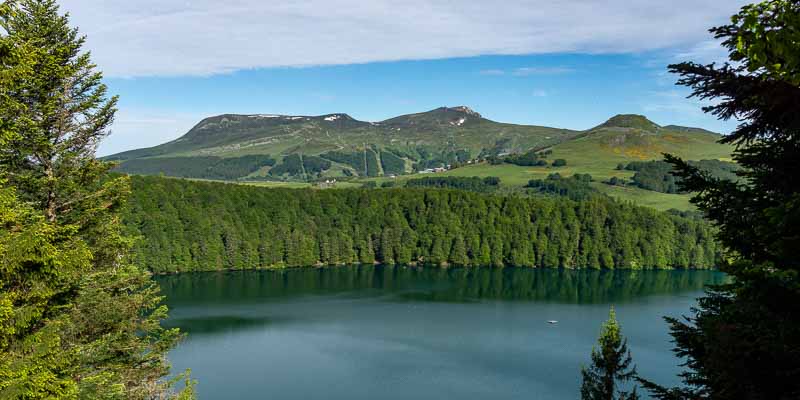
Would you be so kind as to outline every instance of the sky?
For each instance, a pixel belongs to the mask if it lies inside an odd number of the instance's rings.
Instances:
[[[667,73],[667,64],[688,60],[706,63],[724,61],[726,53],[706,30],[728,21],[745,0],[559,0],[519,0],[489,1],[467,0],[316,0],[294,1],[254,0],[60,0],[61,7],[87,38],[86,45],[112,93],[120,96],[119,111],[110,136],[99,146],[100,155],[156,145],[181,136],[204,117],[226,113],[277,113],[291,115],[349,114],[359,120],[374,121],[444,106],[466,105],[491,120],[586,130],[619,113],[644,114],[657,123],[696,126],[727,134],[736,122],[723,122],[702,113],[698,100],[686,98],[688,90],[674,85],[677,77]]]

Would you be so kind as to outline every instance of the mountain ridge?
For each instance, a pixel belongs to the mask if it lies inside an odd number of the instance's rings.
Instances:
[[[681,136],[702,134],[708,131],[674,125],[660,126],[640,114],[617,114],[598,126],[584,131],[498,122],[489,119],[467,106],[438,108],[418,113],[406,114],[374,122],[358,120],[346,113],[332,113],[320,115],[241,114],[228,113],[204,118],[181,137],[154,147],[132,150],[111,155],[104,158],[122,162],[118,168],[120,172],[152,174],[158,171],[170,176],[197,177],[207,170],[215,170],[215,176],[227,176],[231,174],[219,171],[221,165],[247,165],[250,171],[236,179],[303,180],[342,176],[374,176],[407,173],[428,168],[465,163],[495,155],[543,150],[590,135],[602,134],[610,143],[630,141],[629,135],[655,135],[655,141],[663,140],[659,135],[668,134]],[[224,163],[222,159],[238,159]]]

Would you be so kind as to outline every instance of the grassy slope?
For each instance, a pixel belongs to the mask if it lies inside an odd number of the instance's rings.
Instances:
[[[629,178],[634,174],[629,171],[619,171],[615,169],[618,164],[638,161],[662,159],[664,153],[674,154],[688,160],[715,159],[729,160],[733,147],[717,143],[720,136],[711,133],[668,130],[660,130],[654,133],[633,129],[612,129],[596,130],[582,137],[553,147],[553,157],[568,159],[569,167],[577,172],[590,173],[598,182],[614,177]],[[600,183],[593,185],[603,192],[615,197],[660,209],[690,209],[689,195],[667,194],[644,190],[632,187],[614,187]]]
[[[729,160],[733,147],[717,144],[720,136],[712,134],[662,130],[655,133],[637,130],[619,129],[600,129],[568,142],[554,146],[552,158],[563,158],[568,160],[569,166],[591,174],[597,178],[606,179],[614,176],[625,177],[626,172],[613,170],[617,164],[638,161],[661,159],[663,153],[675,154],[689,160],[712,159],[720,159]]]
[[[711,133],[670,130],[663,129],[656,132],[649,132],[633,128],[604,127],[592,131],[578,138],[557,145],[551,148],[553,152],[548,159],[565,158],[569,164],[565,167],[523,167],[509,164],[491,165],[485,163],[467,166],[438,174],[436,176],[476,176],[480,177],[495,176],[501,178],[502,186],[524,186],[530,179],[541,179],[552,173],[557,172],[564,176],[570,176],[576,173],[587,173],[593,176],[596,182],[592,184],[598,190],[611,196],[662,210],[673,208],[683,210],[692,209],[688,195],[662,193],[631,187],[622,187],[606,185],[601,182],[615,176],[628,179],[635,173],[631,171],[616,171],[617,164],[637,161],[661,159],[663,153],[674,154],[688,160],[713,159],[730,160],[732,147],[716,143],[720,136]],[[397,177],[399,181],[421,177],[421,175]],[[379,182],[389,180],[382,177]]]
[[[441,151],[468,148],[474,158],[483,149],[496,149],[504,151],[520,151],[552,145],[549,159],[564,158],[569,164],[565,167],[523,167],[507,164],[498,165],[476,164],[437,174],[447,176],[498,176],[505,187],[522,187],[531,179],[541,179],[556,171],[565,177],[578,173],[589,173],[595,180],[594,187],[611,196],[660,209],[690,209],[689,196],[654,192],[631,187],[614,187],[600,183],[612,177],[630,178],[634,172],[615,170],[617,164],[635,161],[662,159],[662,153],[674,154],[689,160],[712,159],[729,160],[732,147],[717,144],[718,135],[700,129],[675,126],[659,127],[642,116],[632,115],[616,116],[595,128],[584,133],[553,128],[507,124],[487,120],[467,109],[443,108],[423,113],[401,116],[375,124],[353,120],[342,114],[340,119],[330,123],[324,116],[316,117],[254,118],[250,116],[219,116],[204,120],[183,138],[154,148],[123,153],[121,158],[149,156],[205,156],[236,157],[249,154],[269,154],[275,157],[293,153],[313,154],[332,150],[353,151],[364,145],[412,150],[419,146]],[[302,182],[245,182],[254,185],[273,187],[307,187],[312,185]],[[358,179],[351,182],[340,182],[336,187],[354,187],[366,181],[385,182],[393,179],[384,177]],[[334,162],[332,168],[325,173],[325,177],[343,177],[342,169],[353,168]],[[267,176],[269,166],[248,176],[254,178]],[[426,175],[416,174],[396,177],[398,181],[419,178]],[[458,123],[464,117],[466,122]]]

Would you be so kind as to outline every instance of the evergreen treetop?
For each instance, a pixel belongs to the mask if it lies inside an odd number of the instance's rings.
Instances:
[[[669,66],[670,71],[680,75],[679,84],[690,87],[695,97],[714,101],[703,110],[725,120],[734,119],[740,122],[735,131],[720,141],[736,145],[733,157],[741,168],[737,182],[714,178],[676,157],[665,156],[677,168],[683,190],[697,192],[692,201],[719,228],[718,239],[728,250],[727,261],[721,268],[732,277],[732,283],[711,288],[687,320],[668,318],[675,341],[675,353],[686,360],[687,370],[681,373],[684,386],[668,389],[647,381],[641,381],[657,398],[665,399],[800,399],[800,231],[800,87],[800,0],[771,0],[745,6],[731,18],[731,23],[710,30],[727,50],[731,61],[719,66],[687,62]]]
[[[581,400],[635,400],[639,398],[635,387],[630,392],[619,389],[621,385],[633,379],[636,375],[636,368],[632,364],[632,358],[627,346],[627,340],[622,335],[620,326],[616,318],[615,310],[612,306],[609,312],[609,318],[602,326],[597,346],[593,348],[591,356],[592,363],[589,368],[582,368],[583,381],[581,388]]]
[[[132,264],[129,249],[132,241],[124,234],[118,212],[128,192],[128,179],[107,174],[112,165],[95,159],[95,146],[106,134],[115,114],[116,97],[109,98],[101,76],[82,47],[84,40],[53,0],[23,0],[4,2],[0,8],[0,209],[0,343],[0,398],[68,398],[139,399],[163,398],[173,395],[170,381],[163,380],[169,370],[166,353],[180,337],[179,331],[159,326],[167,314],[156,285],[147,272]],[[191,396],[191,388],[177,396]]]

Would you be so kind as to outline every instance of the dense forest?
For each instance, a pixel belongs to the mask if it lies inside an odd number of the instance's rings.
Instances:
[[[568,199],[488,195],[458,190],[404,189],[362,189],[316,190],[268,189],[238,185],[148,177],[132,177],[133,195],[124,220],[131,233],[142,236],[135,251],[138,262],[157,272],[164,272],[358,263],[513,266],[583,268],[708,268],[714,266],[719,254],[711,227],[701,220],[616,202],[600,197],[577,202]]]
[[[471,158],[469,150],[463,149],[437,152],[428,150],[422,147],[417,147],[416,151],[419,155],[419,161],[412,166],[415,171],[420,171],[429,168],[443,167],[449,165],[459,165],[465,163]]]
[[[330,162],[319,157],[299,154],[291,154],[291,155],[284,157],[282,163],[274,167],[270,171],[270,175],[276,176],[280,176],[285,174],[294,175],[315,176],[331,167]]]
[[[478,192],[488,192],[495,191],[498,187],[501,180],[497,177],[487,177],[483,178],[477,177],[463,177],[442,176],[428,177],[417,179],[406,180],[405,187],[412,188],[424,188],[422,187],[434,188],[457,189]]]
[[[545,166],[549,163],[544,159],[547,154],[540,153],[534,150],[527,151],[529,152],[518,154],[511,154],[501,159],[496,160],[495,163],[504,162],[520,166]]]
[[[363,151],[347,153],[348,152],[332,151],[319,155],[326,159],[350,166],[361,176],[379,176],[377,154],[371,149],[367,149]]]
[[[549,174],[546,179],[538,179],[530,180],[526,186],[531,193],[567,197],[576,201],[581,201],[596,196],[604,196],[589,185],[593,180],[592,176],[588,174],[576,174],[570,177],[563,177],[558,173]]]
[[[157,175],[161,174],[178,177],[201,179],[209,179],[232,180],[244,177],[266,166],[273,166],[276,161],[268,155],[249,155],[241,157],[223,158],[213,156],[199,157],[171,157],[140,159],[130,160],[117,167],[116,171],[134,174],[151,175]]]
[[[632,178],[632,184],[643,189],[672,194],[680,192],[680,178],[673,174],[674,169],[673,165],[667,162],[658,160],[654,161],[632,162],[623,167],[619,165],[618,169],[623,169],[636,172]],[[701,170],[713,177],[720,179],[735,181],[738,179],[736,173],[739,169],[738,164],[717,160],[702,160],[698,161],[688,161],[688,164]],[[610,181],[609,184],[616,184]]]
[[[387,151],[381,150],[380,155],[382,168],[385,175],[390,175],[394,174],[397,175],[405,173],[405,160],[391,152]]]

